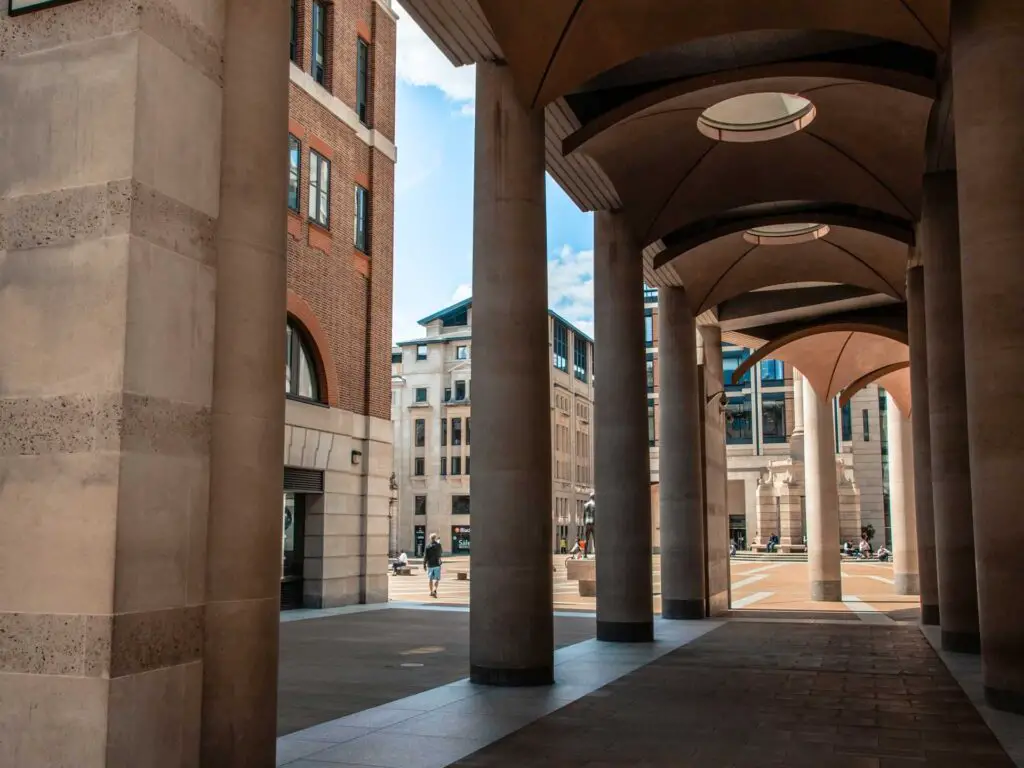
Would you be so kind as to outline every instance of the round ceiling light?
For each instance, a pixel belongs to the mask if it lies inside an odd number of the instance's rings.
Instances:
[[[808,100],[798,95],[774,92],[763,92],[737,96],[720,102],[706,109],[697,120],[697,127],[705,136],[720,141],[746,143],[772,140],[800,131],[812,122],[816,113],[814,105]]]
[[[829,233],[830,229],[828,225],[812,223],[787,224],[767,225],[750,229],[743,233],[743,237],[747,242],[757,245],[771,246],[788,245],[812,241],[823,237]]]

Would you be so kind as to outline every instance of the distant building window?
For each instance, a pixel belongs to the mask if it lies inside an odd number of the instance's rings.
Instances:
[[[450,387],[446,387],[444,391],[444,402],[450,402],[452,398],[452,390]]]
[[[564,371],[568,371],[568,330],[565,324],[555,319],[553,333],[553,365],[558,369]]]
[[[723,371],[724,385],[726,389],[739,389],[750,384],[750,374],[749,370],[745,372],[739,382],[732,384],[732,378],[733,374],[744,361],[748,358],[750,354],[749,350],[745,349],[730,348],[723,351]]]
[[[782,384],[784,380],[784,367],[782,361],[776,360],[763,360],[760,364],[760,377],[762,382],[771,385]]]
[[[440,460],[440,476],[447,476],[447,456],[442,456]]]
[[[456,359],[461,360],[465,360],[469,359],[469,355],[468,346],[461,345],[456,347]]]
[[[314,0],[312,7],[312,50],[311,73],[315,81],[321,85],[326,85],[326,43],[327,11],[325,5],[318,0]]]
[[[298,212],[300,207],[299,190],[301,170],[301,145],[299,139],[293,135],[289,134],[288,140],[289,150],[289,173],[288,206],[293,211]]]
[[[290,5],[290,60],[298,65],[299,61],[299,54],[298,45],[299,35],[298,12],[298,0],[291,0]]]
[[[653,317],[653,311],[649,309],[645,310],[644,321],[644,337],[646,346],[651,346],[654,342]]]
[[[655,401],[652,399],[648,399],[648,410],[649,446],[656,446],[656,436]]]
[[[440,446],[447,446],[448,424],[448,419],[442,419],[440,423],[441,424],[440,437]]]
[[[462,446],[462,418],[452,418],[452,446]]]
[[[749,395],[728,398],[726,410],[726,443],[732,445],[748,445],[752,443],[753,437],[751,399]]]
[[[285,391],[287,395],[317,401],[321,400],[316,360],[310,343],[296,325],[289,321],[286,327],[286,382]]]
[[[309,218],[316,223],[325,228],[329,228],[330,224],[330,162],[314,150],[310,150],[309,213]]]
[[[461,475],[461,456],[453,456],[451,459],[451,475],[456,476]]]
[[[402,361],[402,354],[399,350],[399,352],[392,352],[392,364],[400,364]]]
[[[452,497],[452,514],[459,514],[466,515],[470,514],[470,495],[457,495]]]
[[[467,306],[462,306],[461,308],[450,313],[442,318],[442,327],[459,327],[468,325],[468,310]]]
[[[425,472],[425,461],[423,457],[418,457],[414,459],[414,476],[424,476]]]
[[[646,374],[647,390],[649,393],[653,392],[655,387],[654,378],[654,358],[653,354],[648,354],[646,362]]]
[[[470,446],[471,421],[471,417],[466,417],[466,424],[465,445]]]
[[[786,429],[786,420],[785,397],[784,393],[763,393],[762,398],[762,434],[764,443],[785,443],[787,438]]]
[[[464,401],[466,398],[466,381],[455,381],[455,401],[458,402]]]
[[[369,191],[356,183],[354,187],[354,244],[356,248],[364,253],[369,253]]]
[[[841,409],[841,430],[842,440],[847,442],[852,441],[852,410],[851,403],[847,402]]]
[[[465,456],[465,474],[470,475],[471,456]],[[467,422],[468,424],[468,419]]]
[[[415,497],[414,514],[418,516],[424,515],[426,514],[427,496],[420,495]]]
[[[415,447],[425,447],[425,419],[417,419],[415,422]]]
[[[427,388],[420,387],[415,389],[415,403],[426,403],[428,400],[428,392]]]
[[[419,361],[426,360],[428,355],[428,349],[427,345],[418,345],[416,352],[416,359]]]
[[[587,348],[587,341],[576,334],[574,341],[574,374],[577,379],[584,382],[587,382],[588,355]]]
[[[357,82],[356,109],[359,119],[364,125],[368,124],[369,73],[369,43],[361,38],[357,38]]]
[[[862,412],[863,436],[863,440],[866,442],[870,441],[870,430],[869,413],[867,409],[863,409]]]

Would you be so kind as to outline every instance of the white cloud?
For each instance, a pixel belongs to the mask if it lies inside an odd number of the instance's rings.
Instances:
[[[438,88],[453,102],[472,102],[475,97],[475,66],[454,67],[444,55],[422,30],[400,4],[396,2],[399,18],[397,44],[397,75],[400,80],[414,86],[429,86]],[[471,114],[472,104],[463,104],[461,114]]]
[[[457,303],[471,297],[472,293],[472,284],[459,284],[451,297],[451,303]]]
[[[593,337],[594,333],[594,323],[593,294],[594,288],[593,265],[594,250],[577,251],[568,245],[564,245],[549,259],[548,270],[549,304],[552,309],[580,328],[585,333]]]

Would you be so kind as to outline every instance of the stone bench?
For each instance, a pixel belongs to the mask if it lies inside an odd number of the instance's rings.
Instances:
[[[465,581],[469,580],[469,571],[456,571],[456,580],[461,581]]]
[[[578,588],[579,596],[584,597],[596,597],[596,579],[580,579],[578,582]]]
[[[401,566],[394,570],[395,575],[402,576],[411,576],[413,570],[411,566]]]
[[[566,564],[567,581],[593,580],[596,578],[596,562],[593,558],[583,560],[568,560]]]

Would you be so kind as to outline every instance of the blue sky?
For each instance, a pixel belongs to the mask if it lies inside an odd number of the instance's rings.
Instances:
[[[471,294],[474,107],[474,68],[454,68],[399,5],[398,46],[397,126],[398,164],[396,170],[394,297],[393,336],[396,341],[421,337],[423,330],[415,321]],[[549,177],[547,184],[549,284],[550,306],[586,332],[593,335],[593,215],[582,213]]]

